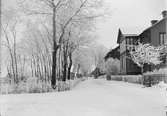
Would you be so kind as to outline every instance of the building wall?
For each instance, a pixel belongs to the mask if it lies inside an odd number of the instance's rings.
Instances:
[[[131,60],[127,58],[129,53],[128,54],[128,49],[132,49],[134,44],[135,44],[138,39],[138,37],[137,37],[130,36],[126,37],[121,41],[120,46],[120,63],[121,61],[120,66],[121,70],[121,74],[140,74],[141,72],[140,68]],[[131,46],[128,46],[129,45]]]
[[[156,46],[160,45],[160,39],[159,34],[162,32],[166,32],[166,20],[164,20],[158,23],[158,24],[151,28],[151,44]]]
[[[120,59],[120,73],[122,74],[126,74],[126,53],[125,52],[121,54]]]
[[[135,64],[132,60],[128,59],[126,59],[126,64],[127,62],[126,69],[126,74],[131,75],[141,74],[141,68],[136,65],[138,64]]]
[[[152,31],[148,30],[146,31],[140,35],[140,42],[145,44],[146,43],[150,43],[151,41],[151,32]]]
[[[126,51],[126,43],[125,39],[121,41],[120,46],[120,54],[121,54]]]
[[[160,33],[166,33],[166,23],[167,19],[160,22],[160,23],[151,28],[151,44],[155,46],[159,46],[160,44]],[[151,66],[151,68],[152,70],[156,68],[165,67],[167,64],[167,62],[165,62],[160,65],[155,66]]]
[[[126,74],[126,41],[124,36],[121,37],[120,46],[120,73],[122,74]]]
[[[134,63],[131,59],[127,58],[126,59],[126,74],[130,75],[135,74],[140,74],[141,72],[140,67],[138,67],[136,63]],[[129,51],[134,48],[134,45],[138,44],[135,42],[137,42],[139,38],[134,36],[131,37],[127,37],[126,40],[127,49],[126,47],[127,50],[125,51],[127,51],[127,56],[130,56],[128,54],[129,54],[128,50]]]
[[[167,22],[166,24],[167,19],[165,20],[163,20],[146,31],[140,35],[141,41],[143,43],[149,43],[154,46],[159,46],[160,44],[160,33],[164,33],[165,32],[166,34],[166,30]],[[166,66],[167,64],[162,64],[160,65],[156,65],[158,66],[152,65],[145,65],[144,68],[144,72],[150,71],[156,69],[154,68],[158,68]]]

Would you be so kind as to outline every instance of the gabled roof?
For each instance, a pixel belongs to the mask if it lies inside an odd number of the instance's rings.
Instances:
[[[106,62],[108,60],[106,59],[112,58],[116,59],[114,58],[120,59],[120,51],[119,53],[120,49],[119,51],[120,47],[121,46],[118,46],[108,52],[105,57],[106,58],[104,58]]]
[[[147,28],[143,31],[142,32],[140,35],[154,27],[160,23],[165,20],[167,20],[167,17],[164,18],[160,20],[154,24]]]
[[[123,36],[127,37],[132,36],[138,36],[138,34],[123,34]]]
[[[117,43],[120,43],[120,39],[121,35],[123,35],[120,29],[118,31]]]
[[[140,30],[139,28],[133,28],[135,27],[131,28],[120,28],[122,29],[119,28],[117,40],[117,43],[120,43],[121,36],[128,37],[137,37],[141,31]]]
[[[133,37],[134,33],[136,35],[138,35],[143,31],[144,27],[140,27],[136,26],[138,27],[134,26],[130,26],[128,27],[120,27],[121,31],[124,35],[128,34],[131,35],[131,33]]]

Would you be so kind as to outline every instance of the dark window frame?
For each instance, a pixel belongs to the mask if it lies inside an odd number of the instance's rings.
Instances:
[[[166,32],[159,32],[159,45],[164,45],[165,43],[165,38]],[[162,43],[161,36],[163,37],[163,41]]]

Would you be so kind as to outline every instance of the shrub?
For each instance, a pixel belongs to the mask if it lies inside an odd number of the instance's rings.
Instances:
[[[109,58],[111,59],[108,59],[105,63],[105,71],[107,75],[116,75],[120,73],[120,61],[117,59]]]
[[[7,83],[3,84],[1,88],[0,89],[0,94],[12,94],[29,93],[37,93],[52,92],[56,90],[53,90],[50,83],[48,82],[43,82],[39,80],[35,77],[31,77],[29,78],[25,81],[20,82],[17,84],[11,84]],[[74,87],[79,83],[84,80],[86,79],[82,78],[76,78],[78,79],[68,81],[66,82],[59,81],[57,86],[58,91],[64,91],[69,90]]]
[[[115,76],[117,75],[113,76],[111,76],[111,80],[120,81],[122,81],[122,76],[120,75]]]
[[[46,84],[46,82],[38,81],[36,77],[31,77],[29,78],[25,81],[21,81],[17,84],[8,84],[10,83],[3,84],[0,92],[2,94],[13,94],[28,93],[36,93],[49,92],[54,90],[51,87],[50,83],[47,82]]]
[[[163,82],[167,83],[167,68],[162,68],[158,70],[157,69],[151,72],[148,72],[144,73],[144,82],[147,84],[149,84],[149,86],[159,83],[161,81],[165,81]]]
[[[106,75],[106,79],[109,80],[111,80],[111,76],[110,75]]]

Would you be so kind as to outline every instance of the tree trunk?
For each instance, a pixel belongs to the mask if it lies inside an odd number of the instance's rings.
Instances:
[[[61,48],[60,46],[59,51],[58,56],[59,54],[58,59],[58,80],[62,79],[61,78]]]
[[[53,7],[53,15],[52,19],[53,25],[52,23],[53,29],[53,38],[52,36],[53,42],[53,46],[52,61],[52,72],[51,85],[53,89],[56,89],[56,67],[57,53],[58,47],[56,41],[56,23],[55,18],[56,20],[56,13],[55,15],[56,11],[56,7]]]
[[[142,83],[141,81],[142,85],[144,85],[144,81],[145,82],[143,74],[144,70],[143,71],[144,65],[142,65],[141,68],[142,81]]]
[[[78,79],[79,77],[79,76],[80,64],[78,64],[77,69],[77,74],[76,75]]]
[[[64,59],[63,72],[63,77],[62,81],[66,82],[64,81],[66,81],[67,73],[67,56],[65,48],[64,50],[64,54],[63,52],[64,57],[63,55]]]
[[[15,69],[15,74],[16,78],[15,76],[16,80],[16,84],[20,83],[19,82],[18,75],[18,69],[17,62],[17,58],[16,54],[17,56],[16,51],[16,39],[14,35],[14,55]]]
[[[71,78],[71,73],[72,61],[72,53],[69,53],[69,62],[70,60],[68,70],[68,75],[67,79],[70,80]]]
[[[53,89],[56,89],[56,69],[57,61],[56,63],[57,57],[57,50],[56,48],[53,52],[52,57],[53,62],[52,63],[52,72],[51,85]]]

